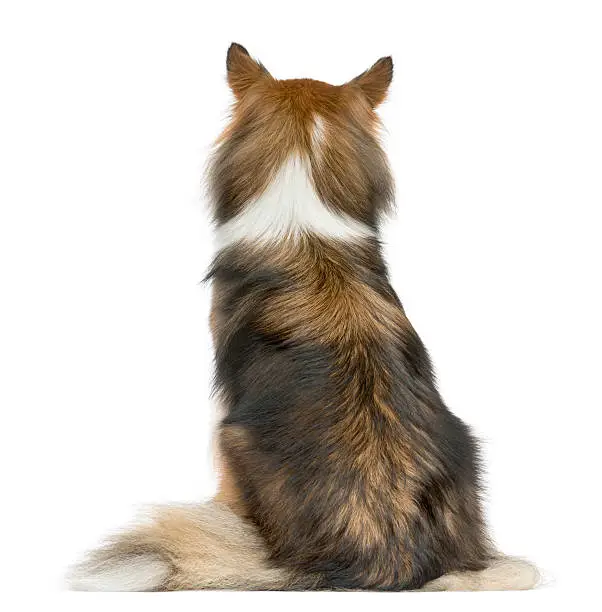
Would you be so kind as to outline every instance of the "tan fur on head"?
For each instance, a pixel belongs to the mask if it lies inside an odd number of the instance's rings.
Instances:
[[[210,179],[215,219],[221,222],[230,219],[267,188],[279,168],[292,156],[301,156],[310,167],[317,194],[333,209],[363,221],[374,222],[376,213],[387,210],[392,198],[392,182],[386,157],[378,142],[379,121],[374,109],[384,100],[392,78],[392,58],[382,58],[368,70],[346,84],[334,85],[311,79],[276,79],[240,45],[232,43],[227,56],[228,83],[235,97],[231,122],[220,138],[211,164]],[[329,138],[315,138],[321,133]]]

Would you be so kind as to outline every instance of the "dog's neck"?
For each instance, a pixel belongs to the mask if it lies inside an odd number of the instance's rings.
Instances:
[[[216,246],[218,251],[240,242],[251,242],[255,244],[270,243],[314,235],[320,238],[348,242],[353,242],[367,238],[375,238],[377,233],[373,228],[343,213],[335,212],[319,198],[312,181],[308,164],[299,155],[288,158],[263,193],[245,206],[241,212],[218,228],[216,234]]]

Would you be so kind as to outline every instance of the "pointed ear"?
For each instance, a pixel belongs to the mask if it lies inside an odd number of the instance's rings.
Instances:
[[[249,87],[259,79],[269,74],[263,65],[252,59],[245,47],[237,43],[232,43],[228,50],[226,63],[228,84],[236,97],[241,98]]]
[[[354,84],[360,87],[373,108],[375,108],[383,102],[387,94],[388,89],[393,77],[393,59],[389,56],[380,59],[370,68],[351,81],[350,84]]]

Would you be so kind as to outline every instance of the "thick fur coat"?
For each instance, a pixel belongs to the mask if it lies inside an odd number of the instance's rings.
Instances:
[[[202,588],[435,590],[452,589],[530,588],[538,577],[530,564],[498,555],[488,537],[482,514],[478,444],[467,426],[447,408],[437,389],[429,357],[389,281],[379,239],[379,223],[392,204],[394,190],[387,159],[379,140],[379,120],[375,110],[386,96],[393,74],[392,58],[382,58],[367,71],[338,87],[310,79],[276,80],[238,44],[231,45],[227,58],[228,81],[235,98],[232,120],[221,137],[209,165],[208,175],[218,250],[208,276],[213,284],[212,330],[216,349],[216,390],[224,414],[218,430],[222,479],[216,500],[200,507],[159,509],[153,521],[117,537],[75,569],[72,578],[75,588],[146,590]]]

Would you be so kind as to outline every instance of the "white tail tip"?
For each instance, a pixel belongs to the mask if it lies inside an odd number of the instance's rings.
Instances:
[[[104,564],[85,563],[75,568],[67,578],[68,585],[71,590],[82,591],[105,591],[112,592],[135,591],[151,591],[158,590],[168,577],[170,573],[170,567],[163,559],[156,555],[150,554],[141,554],[130,558],[126,558],[116,562]]]

